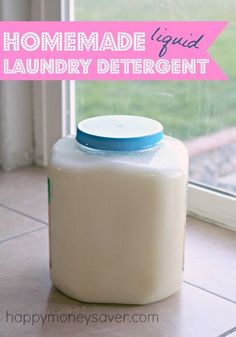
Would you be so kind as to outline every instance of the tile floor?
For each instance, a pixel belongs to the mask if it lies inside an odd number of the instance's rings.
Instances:
[[[49,278],[48,269],[47,201],[46,176],[45,170],[37,168],[29,168],[11,173],[0,173],[0,337],[23,337],[58,336],[75,337],[80,336],[87,337],[91,336],[106,337],[126,336],[185,337],[211,337],[236,336],[236,233],[197,220],[188,217],[187,226],[185,268],[184,281],[182,290],[174,296],[160,302],[144,306],[102,305],[81,303],[67,297],[53,287]],[[128,319],[124,322],[109,322],[109,318],[118,314],[127,314],[132,317],[143,319],[148,319],[148,314],[158,314],[158,321],[141,322],[135,323]],[[96,314],[101,321],[108,320],[105,322],[90,322],[86,325],[86,319]],[[79,317],[78,322],[73,319]]]

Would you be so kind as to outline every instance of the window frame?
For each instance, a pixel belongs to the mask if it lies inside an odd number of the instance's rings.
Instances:
[[[228,193],[219,191],[213,188],[207,187],[200,184],[194,183],[190,181],[188,184],[188,198],[187,202],[188,208],[187,207],[188,214],[211,223],[231,230],[236,231],[236,197]]]

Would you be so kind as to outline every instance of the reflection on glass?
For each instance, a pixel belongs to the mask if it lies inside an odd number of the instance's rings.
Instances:
[[[81,81],[76,83],[77,87],[76,107],[77,111],[77,121],[92,116],[104,114],[125,114],[144,115],[158,120],[164,125],[166,134],[172,135],[186,141],[190,155],[190,179],[202,183],[236,194],[236,69],[235,65],[236,55],[236,0],[229,0],[225,2],[221,0],[192,0],[188,1],[182,0],[141,0],[137,2],[129,0],[121,0],[115,3],[109,0],[76,0],[76,20],[83,20],[179,20],[224,20],[229,21],[229,25],[210,49],[211,53],[228,76],[229,80],[224,82],[214,81],[133,81],[103,81],[99,82],[91,81]]]

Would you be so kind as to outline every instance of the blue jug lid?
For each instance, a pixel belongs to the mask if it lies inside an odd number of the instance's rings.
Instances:
[[[100,150],[111,151],[137,151],[146,149],[154,146],[162,140],[163,136],[163,126],[157,121],[150,118],[130,115],[104,115],[106,116],[101,116],[89,118],[82,121],[78,124],[76,138],[79,143],[87,147]]]

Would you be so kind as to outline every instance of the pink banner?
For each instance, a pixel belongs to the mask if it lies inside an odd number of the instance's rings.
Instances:
[[[117,22],[52,22],[17,22],[0,22],[0,80],[7,80],[227,80],[226,76],[209,54],[207,50],[228,23],[219,21],[202,22],[166,22],[162,21],[158,22]]]

